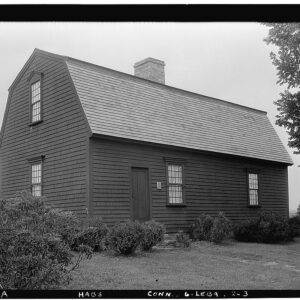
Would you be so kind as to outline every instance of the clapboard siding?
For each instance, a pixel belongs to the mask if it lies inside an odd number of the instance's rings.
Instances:
[[[288,216],[288,189],[287,166],[283,164],[274,164],[263,161],[204,153],[160,147],[93,138],[91,142],[92,148],[91,165],[92,181],[92,209],[94,214],[102,216],[105,221],[111,224],[131,217],[130,194],[130,169],[134,166],[143,166],[149,168],[152,188],[152,218],[165,224],[170,232],[175,231],[181,228],[186,229],[195,217],[202,213],[208,213],[214,215],[221,210],[234,221],[238,221],[254,215],[259,211],[264,210],[272,211]],[[167,207],[166,172],[164,157],[176,157],[184,160],[184,175],[186,207]],[[260,170],[260,184],[261,208],[248,208],[247,183],[246,168],[255,168]],[[156,190],[156,181],[162,182],[162,190]]]
[[[18,190],[28,190],[30,186],[30,166],[27,159],[45,154],[43,166],[43,192],[50,204],[55,207],[73,210],[82,216],[86,214],[88,194],[87,176],[88,168],[88,127],[81,107],[64,61],[43,55],[36,54],[23,76],[15,83],[11,93],[11,99],[4,129],[1,148],[2,174],[2,198],[12,197]],[[43,122],[30,127],[29,104],[29,85],[27,81],[28,76],[34,70],[43,72],[42,92]]]

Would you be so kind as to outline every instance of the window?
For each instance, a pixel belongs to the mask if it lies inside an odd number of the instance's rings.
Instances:
[[[39,80],[32,84],[31,85],[31,122],[34,123],[41,121],[41,81]]]
[[[168,203],[171,204],[183,204],[183,166],[180,164],[167,164],[168,182]]]
[[[249,171],[251,172],[248,172],[248,187],[249,201],[249,205],[252,206],[258,206],[259,204],[259,198],[258,179],[258,173],[253,172]]]
[[[42,196],[42,162],[35,162],[37,163],[32,163],[31,168],[31,192],[33,196],[38,196],[36,197]]]
[[[42,92],[43,88],[43,80],[44,74],[37,70],[33,70],[30,74],[27,80],[30,94],[30,122],[29,126],[35,125],[41,122],[42,122],[43,106],[43,97]]]

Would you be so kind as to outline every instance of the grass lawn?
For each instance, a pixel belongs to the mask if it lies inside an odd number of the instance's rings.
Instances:
[[[139,252],[129,257],[117,256],[109,252],[95,254],[92,259],[82,262],[81,267],[74,272],[74,279],[66,289],[300,289],[300,237],[295,242],[277,245],[249,243],[244,243],[229,241],[221,245],[217,245],[206,242],[199,242],[193,243],[190,250],[178,249],[154,249],[151,253]]]

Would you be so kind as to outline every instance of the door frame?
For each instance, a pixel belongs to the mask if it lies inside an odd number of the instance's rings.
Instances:
[[[129,190],[130,200],[129,198],[130,204],[130,220],[133,220],[133,216],[134,208],[132,193],[133,193],[133,174],[132,170],[133,168],[146,169],[148,170],[148,184],[149,204],[149,211],[150,219],[148,220],[152,220],[152,174],[151,169],[148,165],[140,164],[136,164],[136,163],[129,166],[129,175],[130,185]]]

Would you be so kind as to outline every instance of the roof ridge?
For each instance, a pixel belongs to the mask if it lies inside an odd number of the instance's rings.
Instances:
[[[142,78],[123,72],[106,67],[102,66],[89,62],[78,59],[68,56],[57,54],[36,48],[35,48],[31,56],[32,56],[36,53],[46,54],[47,55],[65,60],[65,61],[72,60],[76,62],[82,63],[86,65],[92,66],[98,68],[104,69],[110,71],[115,72],[124,76],[126,76],[132,79],[137,80],[142,82],[146,82],[166,88],[173,89],[177,91],[195,95],[196,96],[198,96],[208,98],[222,103],[223,104],[231,105],[241,107],[241,108],[253,111],[260,113],[267,114],[267,112],[262,110],[247,106],[239,104],[225,100],[213,97],[186,90],[176,87],[149,80]],[[13,83],[10,88],[12,87],[14,83]]]
[[[64,55],[54,53],[52,52],[47,51],[39,49],[40,48],[35,48],[34,51],[44,54],[46,54],[50,56],[59,58],[67,60],[66,59],[69,57]]]
[[[94,67],[103,69],[108,71],[117,73],[130,78],[134,80],[137,80],[141,82],[145,82],[169,89],[173,89],[177,91],[186,93],[191,94],[197,96],[208,98],[223,103],[221,104],[237,106],[244,109],[253,111],[264,114],[267,114],[267,112],[262,110],[243,105],[232,102],[225,100],[209,96],[186,90],[180,88],[157,82],[156,82],[142,78],[123,72],[106,67],[102,66],[92,63],[67,56],[67,60],[74,61],[86,65]]]

